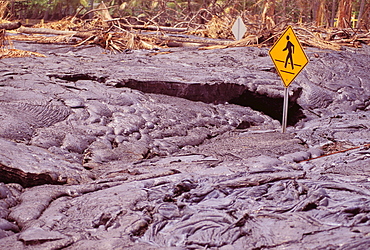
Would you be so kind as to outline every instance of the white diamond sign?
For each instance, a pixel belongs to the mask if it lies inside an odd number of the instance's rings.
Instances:
[[[235,22],[233,26],[232,25],[232,30],[234,37],[235,35],[236,40],[241,40],[243,37],[246,31],[246,28],[244,23],[241,17],[238,17]]]

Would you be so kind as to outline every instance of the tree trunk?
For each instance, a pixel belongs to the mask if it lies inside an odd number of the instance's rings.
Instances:
[[[320,1],[317,9],[316,20],[316,25],[319,26],[323,25],[324,24],[325,12],[325,3],[324,1]]]
[[[94,4],[94,0],[90,0],[89,3],[89,9],[91,10],[95,7],[93,6]]]
[[[361,0],[359,13],[358,17],[357,26],[355,27],[360,28],[361,24],[364,11],[365,7],[366,0]]]
[[[264,23],[269,28],[275,26],[274,16],[275,12],[275,0],[266,0],[264,8],[262,14],[262,23]]]
[[[14,14],[14,17],[19,18],[15,13],[15,0],[11,0],[10,5],[10,12],[13,16]]]
[[[362,17],[363,23],[362,21],[363,26],[368,28],[370,24],[369,19],[370,21],[370,3],[368,3],[365,8],[364,12],[363,12]]]
[[[336,0],[332,0],[331,11],[331,15],[329,23],[329,26],[332,27],[334,26],[334,21],[336,13]]]
[[[94,9],[94,0],[90,0],[89,3],[89,9],[90,11]],[[93,18],[94,13],[92,11],[89,15],[89,18]]]
[[[303,14],[305,10],[303,1],[301,0],[298,1],[299,14],[298,23],[302,23],[303,21]]]
[[[282,19],[285,20],[286,18],[286,0],[282,0],[282,9],[283,7],[282,14]]]
[[[338,10],[338,20],[337,27],[341,28],[345,28],[350,27],[351,23],[351,18],[352,4],[352,0],[340,0]]]

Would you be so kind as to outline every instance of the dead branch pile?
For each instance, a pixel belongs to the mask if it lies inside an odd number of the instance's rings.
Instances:
[[[7,58],[24,57],[37,56],[41,57],[45,57],[45,56],[39,53],[14,49],[12,42],[6,34],[6,30],[12,30],[17,29],[21,26],[21,22],[11,22],[7,20],[3,19],[7,7],[9,3],[8,1],[0,1],[0,59]]]
[[[34,56],[39,57],[46,57],[46,56],[40,53],[35,52],[27,51],[16,49],[12,49],[2,48],[4,49],[0,49],[0,59],[7,58],[25,57],[30,57]]]
[[[223,18],[214,15],[208,23],[196,29],[149,25],[132,25],[128,23],[126,19],[121,18],[109,20],[96,19],[88,20],[83,20],[73,17],[68,18],[55,22],[40,24],[32,28],[20,27],[17,32],[24,35],[12,36],[16,40],[27,40],[42,43],[67,43],[77,46],[89,44],[96,44],[108,50],[121,52],[127,49],[150,49],[169,46],[197,46],[203,49],[224,48],[228,47],[249,46],[271,46],[285,29],[287,25],[279,25],[269,29],[260,25],[251,23],[245,21],[249,28],[243,39],[239,41],[233,41],[233,36],[231,30],[233,20],[227,16]],[[340,50],[342,46],[361,47],[362,44],[369,44],[370,40],[370,32],[356,29],[327,29],[306,25],[292,25],[303,45],[323,49]]]
[[[26,40],[41,43],[62,43],[77,46],[92,44],[98,45],[108,50],[121,52],[127,49],[149,49],[172,46],[196,46],[202,49],[208,49],[247,46],[271,46],[285,29],[288,24],[282,23],[272,26],[263,23],[255,16],[242,15],[243,20],[247,27],[247,31],[243,39],[235,42],[232,33],[232,27],[235,17],[225,13],[213,14],[209,11],[204,9],[185,22],[181,22],[171,27],[159,25],[153,21],[158,14],[146,22],[137,24],[139,19],[132,17],[112,18],[109,13],[108,8],[103,2],[98,8],[90,11],[95,13],[95,19],[84,19],[75,17],[68,17],[59,21],[47,23],[42,22],[30,28],[21,26],[17,31],[18,35],[12,36],[12,40]],[[325,49],[340,50],[342,46],[361,47],[362,44],[370,44],[370,34],[369,30],[351,29],[325,29],[296,23],[293,27],[303,45]],[[206,24],[197,24],[194,20],[200,16],[208,16]],[[136,19],[136,23],[131,22]]]
[[[45,57],[45,55],[35,52],[26,51],[22,50],[14,49],[13,46],[12,42],[10,41],[6,35],[5,29],[1,29],[0,32],[0,59],[6,58],[25,57],[36,56],[41,57]]]

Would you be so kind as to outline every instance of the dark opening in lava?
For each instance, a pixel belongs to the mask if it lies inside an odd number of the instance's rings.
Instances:
[[[247,90],[245,90],[242,95],[229,101],[229,103],[244,106],[250,107],[254,110],[262,112],[267,115],[273,118],[282,122],[283,106],[283,98],[273,98],[263,95],[258,94]],[[288,114],[288,119],[287,121],[288,125],[294,125],[301,119],[306,118],[302,111],[302,107],[295,102],[295,101],[289,101]]]

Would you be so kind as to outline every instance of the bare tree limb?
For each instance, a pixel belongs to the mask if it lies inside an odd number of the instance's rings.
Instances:
[[[78,32],[74,31],[71,31],[57,30],[46,28],[35,28],[23,27],[23,26],[18,29],[18,32],[22,33],[31,34],[45,34],[62,35],[74,35]]]
[[[0,25],[0,29],[11,30],[18,29],[21,25],[21,23],[19,22],[10,22],[8,23],[1,23]]]

